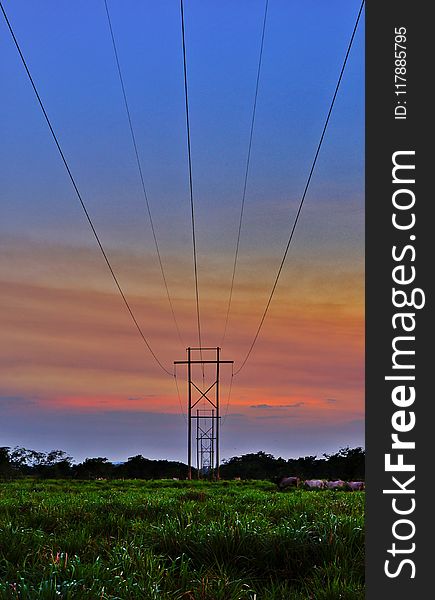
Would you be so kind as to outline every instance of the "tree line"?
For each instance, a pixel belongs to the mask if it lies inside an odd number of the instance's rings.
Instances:
[[[74,463],[73,458],[61,450],[53,450],[47,453],[32,450],[21,447],[0,447],[0,479],[12,479],[28,476],[51,479],[63,478],[90,479],[120,479],[124,478],[149,479],[187,478],[188,466],[181,462],[165,460],[152,460],[139,455],[129,457],[127,461],[122,463],[112,463],[105,457],[86,458],[82,463]],[[317,478],[322,479],[364,480],[365,468],[365,451],[360,447],[354,448],[344,447],[334,454],[323,454],[321,458],[314,456],[286,459],[268,454],[262,451],[236,456],[224,461],[220,467],[220,479],[257,479],[277,481],[286,476],[297,476],[303,479]],[[195,468],[192,476],[197,477]]]
[[[296,476],[302,479],[310,479],[314,478],[332,480],[342,479],[346,481],[355,480],[365,480],[365,452],[361,447],[353,448],[346,447],[333,454],[323,454],[320,459],[316,455],[289,459],[279,458],[261,451],[231,458],[224,462],[220,470],[222,477],[230,479],[237,477],[244,479],[269,479],[275,481],[287,476]]]

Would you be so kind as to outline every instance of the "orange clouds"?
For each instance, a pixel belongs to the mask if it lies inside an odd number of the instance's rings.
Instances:
[[[98,256],[92,249],[21,244],[4,269],[0,305],[3,341],[0,350],[2,394],[37,396],[39,402],[57,409],[82,411],[119,410],[178,412],[179,406],[174,382],[155,363],[134,327]],[[298,419],[304,422],[327,420],[343,421],[363,414],[363,283],[361,270],[350,261],[330,266],[327,261],[318,260],[311,264],[291,263],[284,273],[257,344],[247,365],[234,380],[230,412],[241,412],[251,419]],[[120,278],[133,309],[151,345],[170,372],[173,361],[185,359],[185,350],[177,338],[159,276],[150,257],[145,261],[137,255],[117,252],[114,257]],[[223,346],[223,358],[236,360],[236,370],[251,342],[267,297],[274,263],[270,258],[257,262],[256,272],[236,281],[228,334]],[[200,288],[204,341],[208,345],[221,345],[228,290],[228,265],[216,262],[212,271],[203,275]],[[185,345],[197,345],[190,263],[178,259],[172,262],[179,268],[168,280]],[[229,369],[223,371],[222,402],[226,402],[230,373]],[[184,403],[185,372],[179,367],[179,385]],[[205,378],[211,381],[212,373],[208,370]]]

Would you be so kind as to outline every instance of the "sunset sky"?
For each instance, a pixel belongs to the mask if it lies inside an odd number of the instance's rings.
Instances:
[[[0,76],[2,87],[0,182],[0,446],[22,445],[37,450],[63,449],[78,460],[94,455],[120,461],[135,454],[186,461],[186,429],[174,380],[157,366],[132,323],[90,231],[5,24],[0,20]],[[222,343],[243,186],[265,0],[185,0],[185,8],[200,305],[204,346],[222,346],[222,358],[240,365],[252,341],[283,254],[359,8],[359,2],[345,0],[293,2],[270,0],[239,258],[227,336]],[[115,271],[150,344],[166,368],[173,372],[173,360],[185,360],[185,347],[197,345],[179,4],[178,0],[108,2],[149,199],[166,274],[183,343],[178,338],[165,293],[133,151],[103,0],[55,1],[5,0],[4,6],[83,197]],[[361,21],[294,241],[263,328],[248,363],[235,378],[227,407],[231,367],[222,367],[222,458],[261,450],[286,457],[318,454],[364,443],[364,29]],[[180,366],[177,371],[182,407],[186,410],[186,374]]]

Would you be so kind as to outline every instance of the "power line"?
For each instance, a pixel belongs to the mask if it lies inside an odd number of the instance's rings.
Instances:
[[[197,252],[196,243],[194,206],[192,168],[191,149],[190,124],[189,111],[188,86],[186,54],[185,33],[184,10],[183,0],[180,0],[181,25],[182,31],[183,70],[184,76],[185,113],[186,117],[187,141],[189,180],[190,199],[193,251],[196,306],[199,347],[202,347],[200,311],[198,283]],[[204,379],[204,370],[203,377]]]
[[[150,223],[151,229],[161,273],[166,293],[172,316],[177,332],[181,345],[183,342],[171,299],[160,251],[158,243],[147,193],[140,159],[129,106],[123,77],[118,54],[110,15],[107,0],[104,0],[105,8],[107,16],[110,32],[115,58],[116,64],[121,86],[131,137],[142,188]]]
[[[0,7],[7,25],[35,94],[38,102],[65,167],[81,206],[108,268],[130,316],[139,334],[153,357],[163,371],[172,377],[172,373],[164,367],[152,349],[141,328],[122,289],[117,277],[113,269],[87,209],[58,140],[44,106],[28,67],[18,42],[1,1],[0,1]]]
[[[245,170],[241,206],[237,236],[235,254],[227,309],[224,328],[224,333],[222,339],[222,344],[225,338],[227,330],[232,299],[235,277],[239,251],[241,232],[248,178],[249,172],[254,127],[259,86],[263,52],[268,6],[269,0],[266,0],[263,21],[259,57],[258,63],[254,98],[250,129],[248,148]]]
[[[317,161],[324,138],[330,118],[335,102],[347,62],[353,43],[365,2],[365,0],[362,1],[353,30],[347,49],[340,73],[320,138],[303,192],[290,234],[271,292],[255,335],[247,353],[241,365],[233,375],[237,375],[242,369],[246,363],[256,343],[270,305],[282,271],[294,234],[302,209]]]

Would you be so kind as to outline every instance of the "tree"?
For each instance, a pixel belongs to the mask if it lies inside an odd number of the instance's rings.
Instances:
[[[32,450],[22,447],[16,446],[10,453],[10,459],[13,465],[23,473],[26,474],[36,470],[39,466],[45,462],[46,454],[42,452]]]
[[[68,456],[65,451],[57,450],[53,450],[48,453],[43,461],[39,466],[40,475],[46,478],[61,478],[70,477],[72,473],[72,457]]]
[[[9,454],[10,461],[16,470],[25,475],[34,475],[40,477],[48,478],[67,477],[71,475],[71,467],[72,457],[68,456],[64,451],[58,450],[53,450],[48,453],[33,450],[22,447],[16,446]]]
[[[75,467],[75,473],[76,477],[83,479],[108,478],[112,475],[114,468],[113,464],[109,462],[106,457],[98,457],[94,458],[87,458]]]
[[[325,454],[324,455],[326,459],[328,475],[331,479],[341,478],[348,481],[351,480],[364,480],[365,474],[365,451],[360,447],[352,449],[348,447],[342,448],[336,453],[331,455]]]
[[[151,461],[141,455],[136,455],[128,458],[127,462],[119,466],[117,470],[122,477],[131,478],[150,479],[152,478],[151,469]]]
[[[0,479],[9,479],[18,473],[17,472],[10,460],[10,447],[0,447]]]
[[[180,462],[164,460],[154,460],[148,459],[139,454],[128,458],[127,462],[116,467],[115,472],[117,477],[145,479],[176,478],[180,479],[187,477],[187,466]]]
[[[265,453],[263,450],[256,453],[250,453],[240,456],[233,457],[223,462],[223,464],[220,470],[222,478],[226,478],[230,479],[236,477],[240,477],[243,479],[272,479],[278,475],[280,471],[285,471],[281,474],[285,476],[286,466],[286,461],[281,458],[276,459],[273,455]]]

